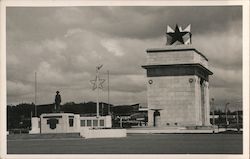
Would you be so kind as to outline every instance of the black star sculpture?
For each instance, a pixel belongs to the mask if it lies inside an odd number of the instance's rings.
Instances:
[[[184,44],[183,36],[189,32],[184,31],[186,32],[180,32],[178,25],[176,25],[175,30],[174,32],[170,32],[166,33],[168,35],[172,37],[170,44],[172,45],[173,44],[177,41],[178,41],[182,44]]]

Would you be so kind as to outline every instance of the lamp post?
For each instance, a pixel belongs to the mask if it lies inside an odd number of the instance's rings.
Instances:
[[[110,99],[110,95],[109,82],[109,69],[107,72],[107,77],[108,91],[108,115],[110,115],[110,103],[109,105]]]
[[[240,129],[239,124],[239,117],[238,110],[239,112],[238,108],[236,111],[236,115],[237,125],[237,131],[239,132]]]
[[[241,104],[241,100],[239,100],[236,105],[236,118],[237,126],[236,124],[237,128],[238,133],[240,131],[239,118],[239,105]]]
[[[215,131],[215,118],[214,117],[215,113],[214,115],[215,111],[214,98],[211,99],[211,103],[213,110],[212,114],[213,112],[213,134]]]
[[[37,74],[35,71],[35,97],[34,101],[35,107],[35,117],[37,117],[37,105],[36,107],[37,101]]]
[[[226,128],[227,130],[228,122],[227,112],[228,110],[228,105],[231,103],[227,102],[229,103],[226,103],[225,107],[225,111],[226,123]]]
[[[123,128],[122,123],[122,116],[120,116],[120,127]]]

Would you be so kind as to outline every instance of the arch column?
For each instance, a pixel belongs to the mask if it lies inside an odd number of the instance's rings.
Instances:
[[[205,113],[204,111],[205,117],[205,125],[207,126],[211,125],[210,122],[210,109],[209,94],[209,83],[206,81],[204,81],[204,96],[205,102],[204,100]]]

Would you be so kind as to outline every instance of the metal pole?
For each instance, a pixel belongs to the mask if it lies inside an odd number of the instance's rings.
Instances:
[[[101,105],[102,107],[101,106],[102,109],[102,113],[101,114],[103,117],[104,113],[104,103],[102,101]]]
[[[40,131],[39,131],[41,135],[42,130],[42,126],[41,121],[42,123],[41,119],[41,115],[40,118],[38,119],[40,119],[39,123]]]
[[[36,100],[37,96],[37,75],[35,71],[35,117],[37,117],[37,108],[36,103],[37,101],[36,102],[37,98]]]
[[[237,125],[237,131],[239,132],[240,129],[239,124],[239,109],[237,105],[236,115]]]
[[[237,125],[237,130],[239,130],[239,123],[238,110],[236,112]]]
[[[212,104],[211,102],[213,109],[213,134],[215,131],[215,119],[214,117],[215,113],[214,115],[215,111],[214,98],[212,98]]]
[[[228,120],[227,113],[228,107],[226,107],[230,104],[228,103],[227,102],[225,106],[225,110],[226,122],[226,129],[228,125]]]
[[[236,114],[237,112],[236,116],[237,122],[237,131],[239,132],[240,131],[239,118],[239,113],[240,109],[239,108],[242,103],[241,99],[240,101],[239,99],[236,106],[237,108]]]
[[[110,96],[109,83],[109,69],[107,72],[108,79],[107,77],[108,89],[108,113],[110,116],[110,107],[109,100]]]
[[[122,117],[120,115],[120,126],[122,129]]]
[[[96,114],[98,119],[99,115],[99,69],[97,68],[96,72],[97,76],[96,74],[97,82],[96,80],[97,84],[96,82],[97,88],[97,106],[96,104],[97,114]]]

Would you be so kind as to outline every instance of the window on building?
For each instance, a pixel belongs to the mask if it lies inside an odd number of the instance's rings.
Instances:
[[[92,120],[87,120],[87,125],[88,127],[92,126],[91,121]]]
[[[69,119],[69,126],[72,127],[73,127],[74,123],[74,119]]]
[[[93,126],[98,126],[98,120],[93,120]]]
[[[84,127],[85,127],[85,120],[81,120],[81,126]]]
[[[104,120],[100,120],[100,126],[104,126]]]

